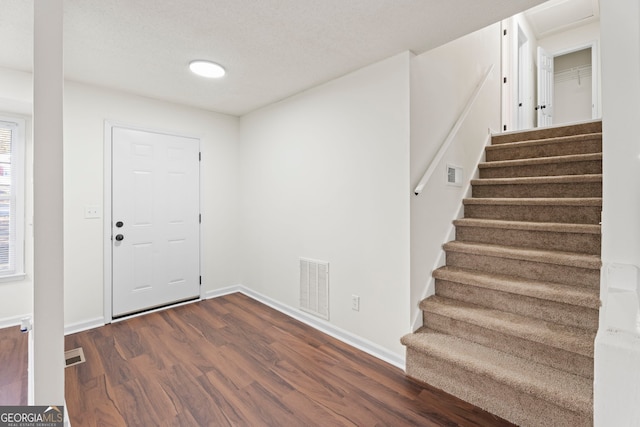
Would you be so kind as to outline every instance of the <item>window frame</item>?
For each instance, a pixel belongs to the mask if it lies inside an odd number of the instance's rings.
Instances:
[[[13,243],[14,249],[14,265],[12,269],[8,271],[0,272],[0,283],[21,280],[25,278],[25,201],[26,197],[25,190],[26,162],[25,158],[26,152],[26,119],[12,115],[8,113],[0,112],[0,126],[8,126],[13,127],[11,142],[11,188],[12,192],[10,202],[15,211],[14,219],[15,223],[15,227],[10,227],[10,233],[13,232],[13,236],[10,235],[10,244]]]

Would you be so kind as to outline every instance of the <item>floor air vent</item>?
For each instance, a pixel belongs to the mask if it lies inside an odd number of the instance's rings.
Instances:
[[[80,348],[73,349],[65,352],[65,367],[73,366],[85,362],[85,358],[84,353],[82,347],[78,347]]]
[[[324,261],[320,261],[302,258],[300,258],[300,308],[304,311],[315,315],[324,319],[329,319],[329,263]]]

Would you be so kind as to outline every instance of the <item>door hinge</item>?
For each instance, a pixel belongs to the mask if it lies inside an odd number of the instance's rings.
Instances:
[[[507,35],[507,31],[505,28],[503,31],[503,35],[506,36]]]
[[[199,152],[199,161],[203,160],[202,159],[202,154],[203,153]]]
[[[201,225],[202,219],[201,214],[199,214],[199,222]]]
[[[199,276],[199,283],[201,286],[202,282],[202,276]]]
[[[507,81],[507,77],[504,77],[503,79],[503,83],[505,83],[506,85]]]
[[[504,125],[503,127],[503,131],[506,131],[507,129],[507,125]]]

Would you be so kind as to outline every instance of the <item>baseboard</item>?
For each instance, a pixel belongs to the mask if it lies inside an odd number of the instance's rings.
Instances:
[[[87,321],[79,322],[68,325],[65,326],[64,330],[64,334],[68,335],[99,327],[104,326],[105,322],[103,317],[99,317]]]
[[[302,311],[287,305],[240,285],[229,287],[211,294],[219,294],[220,296],[235,292],[239,292],[280,312],[339,340],[347,344],[401,369],[405,371],[405,360],[404,355],[399,355],[391,352],[375,343],[351,333],[332,324]]]
[[[0,319],[0,329],[5,328],[7,328],[15,326],[19,326],[21,323],[21,319],[27,317],[32,317],[32,315],[30,314],[24,314],[24,315],[5,318]]]
[[[245,288],[241,285],[234,285],[227,287],[218,289],[205,292],[202,296],[203,299],[209,299],[227,295],[238,292],[242,292]]]
[[[104,317],[99,317],[89,320],[75,323],[65,326],[64,331],[65,335],[68,335],[99,327],[104,326],[106,323]],[[204,299],[209,299],[241,291],[242,286],[236,285],[220,289],[206,292],[201,298]],[[125,317],[121,319],[115,320],[115,322],[157,311],[163,310],[183,304],[187,304],[195,301],[190,301],[166,307],[161,307],[157,309],[148,311],[130,316]],[[26,316],[21,316],[7,320],[14,323],[9,323],[8,326],[20,325],[20,319]],[[0,321],[0,328],[4,324]]]

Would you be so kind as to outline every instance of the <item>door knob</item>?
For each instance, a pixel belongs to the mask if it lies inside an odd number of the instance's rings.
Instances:
[[[118,241],[122,241],[124,238],[125,237],[121,234],[119,234],[115,236],[115,240]]]
[[[115,226],[119,228],[123,227],[124,223],[121,221],[117,221],[115,225],[117,225]]]

